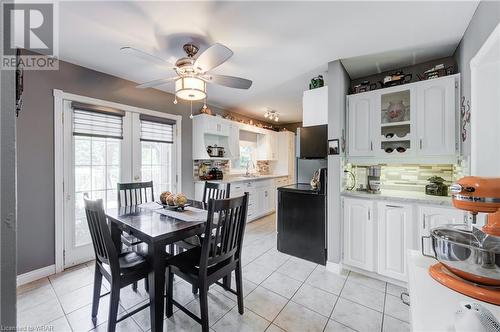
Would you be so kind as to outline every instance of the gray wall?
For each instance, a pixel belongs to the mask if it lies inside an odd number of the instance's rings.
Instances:
[[[341,204],[340,193],[342,189],[343,161],[343,150],[340,155],[329,155],[328,158],[328,255],[328,262],[339,263],[341,259],[342,232],[341,223]],[[348,92],[350,82],[350,78],[340,60],[329,62],[328,67],[327,79],[329,83],[328,94],[328,139],[337,139],[341,140],[345,132],[346,96]]]
[[[466,101],[470,101],[471,95],[471,83],[470,60],[473,58],[494,29],[500,22],[500,1],[481,1],[477,8],[475,13],[454,55],[461,75],[461,96],[465,97]],[[462,145],[462,153],[466,156],[470,156],[470,126],[468,126],[468,139]],[[471,112],[477,111],[472,106]]]
[[[0,100],[0,171],[0,216],[1,220],[0,225],[0,326],[6,328],[16,326],[16,143],[15,139],[16,133],[15,102],[15,71],[11,70],[0,71],[0,85],[1,89]],[[0,42],[4,41],[0,37]]]
[[[60,89],[66,92],[183,116],[182,127],[182,190],[190,197],[194,192],[194,185],[192,175],[192,124],[189,118],[189,105],[180,101],[176,106],[172,103],[173,95],[153,89],[140,90],[135,88],[135,83],[99,72],[61,61],[59,71],[25,71],[24,108],[18,122],[18,206],[18,236],[20,240],[18,244],[18,274],[54,264],[54,163],[53,134],[54,129],[53,116],[53,89]],[[223,111],[211,107],[218,112]],[[196,108],[202,108],[199,103]]]

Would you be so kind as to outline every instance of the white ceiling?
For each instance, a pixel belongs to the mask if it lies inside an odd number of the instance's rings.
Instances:
[[[213,72],[221,74],[239,76],[253,80],[253,86],[248,90],[240,90],[211,85],[208,89],[209,103],[223,107],[234,108],[247,115],[262,118],[267,107],[277,110],[280,114],[280,122],[296,122],[302,119],[301,100],[303,90],[307,89],[309,78],[326,71],[329,60],[342,59],[353,76],[375,73],[378,67],[396,66],[410,58],[423,60],[451,55],[460,41],[477,6],[477,2],[375,2],[149,2],[82,2],[60,2],[59,38],[60,58],[67,61],[140,83],[164,77],[172,77],[173,72],[119,52],[121,46],[133,46],[173,60],[183,55],[181,46],[191,38],[202,43],[202,49],[214,42],[222,43],[234,51],[234,56]],[[174,85],[165,85],[160,88],[171,93]],[[370,53],[378,56],[361,57]],[[359,57],[350,62],[351,57]]]

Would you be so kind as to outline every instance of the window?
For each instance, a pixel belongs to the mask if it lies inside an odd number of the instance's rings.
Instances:
[[[140,120],[141,132],[140,136],[141,146],[141,181],[153,181],[153,187],[155,198],[158,198],[161,192],[168,191],[174,191],[174,178],[172,161],[173,159],[173,142],[174,122],[167,119],[141,115]]]

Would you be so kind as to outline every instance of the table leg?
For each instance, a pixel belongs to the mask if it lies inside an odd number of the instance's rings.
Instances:
[[[156,332],[163,332],[164,304],[165,278],[165,244],[161,245],[157,243],[152,244],[148,245],[148,256],[152,266],[152,270],[149,274],[149,286],[150,308],[151,331]]]

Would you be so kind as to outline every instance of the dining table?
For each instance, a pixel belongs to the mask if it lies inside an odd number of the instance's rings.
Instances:
[[[150,305],[151,331],[163,331],[164,315],[165,275],[166,262],[169,255],[166,248],[174,243],[195,235],[199,235],[204,232],[206,221],[206,211],[202,210],[203,203],[195,201],[189,201],[190,207],[183,212],[172,211],[164,209],[160,204],[156,209],[152,203],[116,208],[106,209],[106,215],[110,223],[111,236],[116,247],[121,248],[121,235],[123,231],[135,237],[147,245],[147,252],[146,256],[151,268],[148,278]]]

